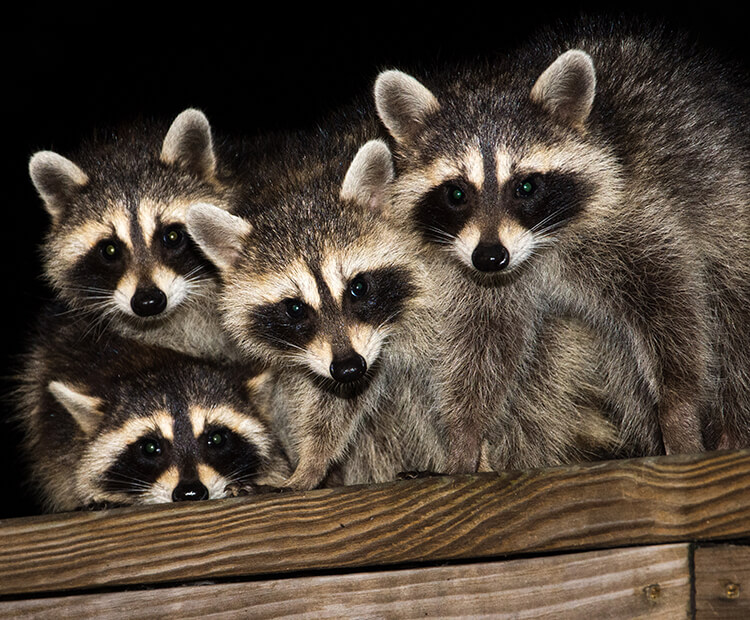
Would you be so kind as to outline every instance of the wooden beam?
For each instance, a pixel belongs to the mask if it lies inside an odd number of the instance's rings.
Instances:
[[[615,461],[533,471],[416,479],[366,487],[352,487],[184,504],[55,515],[0,522],[0,595],[65,591],[136,584],[154,584],[312,570],[367,567],[628,546],[674,542],[728,540],[750,536],[750,450]]]
[[[442,617],[469,617],[490,616],[494,618],[545,617],[576,620],[583,618],[688,618],[690,613],[690,544],[669,545],[586,552],[500,562],[463,564],[428,568],[282,579],[211,585],[202,585],[0,602],[0,616],[22,620],[26,618],[51,617],[127,619],[136,617],[201,618],[218,613],[231,617],[273,618],[284,617],[315,620],[346,617],[371,618]]]
[[[695,577],[695,598],[696,620],[706,620],[715,618],[725,620],[733,619],[746,620],[750,617],[750,546],[719,545],[696,548],[694,555]]]

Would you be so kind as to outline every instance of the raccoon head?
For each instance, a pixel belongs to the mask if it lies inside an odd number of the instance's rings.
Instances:
[[[388,185],[393,175],[390,151],[381,140],[366,143],[357,153],[343,179],[331,184],[327,196],[319,196],[311,209],[303,205],[303,199],[292,192],[284,209],[268,208],[265,218],[258,214],[252,223],[207,205],[195,205],[188,214],[188,229],[205,253],[220,269],[224,284],[222,305],[226,329],[246,354],[263,359],[271,365],[295,368],[338,385],[361,381],[378,362],[387,339],[398,329],[403,315],[419,291],[418,277],[412,268],[417,245],[391,227],[382,213]]]
[[[124,132],[109,143],[91,145],[80,152],[81,166],[52,151],[37,152],[29,162],[30,176],[51,217],[51,224],[43,248],[46,275],[53,287],[71,306],[111,320],[144,324],[158,321],[202,292],[214,280],[214,270],[189,237],[185,227],[185,211],[194,201],[211,201],[224,207],[226,191],[216,177],[216,164],[209,123],[200,111],[189,109],[178,115],[161,141],[155,142],[156,136]]]
[[[207,377],[216,380],[226,391],[222,399],[208,400],[205,395],[183,388],[182,395],[171,394],[156,381],[126,379],[115,388],[112,398],[94,398],[72,384],[56,381],[49,383],[49,390],[77,424],[78,432],[75,436],[83,445],[78,451],[81,455],[74,472],[78,503],[82,505],[134,505],[221,498],[230,495],[232,487],[251,488],[256,484],[279,484],[289,473],[288,465],[251,401],[235,398],[240,391],[220,383],[223,377]]]
[[[618,184],[611,153],[587,140],[587,125],[594,102],[596,79],[592,58],[580,50],[571,50],[561,55],[538,77],[532,87],[519,75],[514,82],[498,84],[489,79],[473,93],[449,88],[439,98],[416,79],[400,71],[382,71],[373,88],[378,115],[393,139],[398,173],[393,192],[395,205],[405,207],[406,223],[419,231],[429,246],[447,248],[451,257],[477,274],[491,275],[512,272],[553,242],[571,221],[616,190]]]

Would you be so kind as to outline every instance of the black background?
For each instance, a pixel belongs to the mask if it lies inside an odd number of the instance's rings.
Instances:
[[[202,108],[217,131],[252,134],[270,129],[308,125],[327,110],[347,102],[352,95],[370,88],[379,70],[472,57],[513,47],[543,23],[595,9],[581,4],[547,7],[533,3],[457,3],[438,9],[436,4],[348,5],[338,11],[298,11],[287,6],[257,12],[258,3],[245,11],[235,10],[213,14],[211,5],[171,12],[126,4],[110,4],[100,13],[74,14],[65,10],[21,11],[15,18],[5,15],[2,36],[4,129],[2,180],[7,189],[2,195],[2,271],[4,323],[2,351],[2,396],[6,396],[29,323],[47,293],[41,283],[37,250],[48,220],[27,175],[28,158],[39,149],[53,149],[65,155],[96,127],[106,127],[140,115],[170,119],[187,107]],[[608,4],[611,15],[623,11],[653,16],[690,31],[708,45],[745,62],[747,55],[744,23],[736,4],[668,4]],[[0,424],[0,461],[3,484],[0,518],[29,514],[34,508],[20,488],[15,452],[20,437],[11,426]],[[8,414],[10,407],[4,403],[0,413]]]

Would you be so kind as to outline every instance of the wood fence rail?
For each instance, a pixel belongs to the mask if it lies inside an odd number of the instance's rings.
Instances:
[[[507,577],[508,561],[540,563],[542,574],[561,574],[556,562],[577,557],[596,585],[597,562],[654,562],[654,553],[681,568],[671,582],[688,589],[675,598],[695,614],[704,593],[745,612],[750,588],[748,577],[750,530],[750,450],[737,451],[613,461],[530,471],[414,479],[364,487],[345,487],[301,493],[279,493],[213,501],[61,514],[0,521],[0,614],[61,605],[59,598],[80,603],[126,597],[134,603],[145,596],[165,605],[173,604],[169,591],[184,597],[185,589],[172,586],[188,583],[200,588],[208,603],[223,599],[226,591],[243,586],[229,582],[249,579],[256,598],[269,579],[292,575],[285,587],[325,588],[331,572],[340,580],[368,570],[374,582],[359,574],[354,589],[367,601],[368,583],[387,584],[389,579],[412,578],[415,589],[470,564]],[[635,588],[640,604],[650,604],[674,589],[645,592],[646,584]],[[708,560],[710,547],[695,544],[723,542],[735,543],[718,547],[729,564]],[[712,567],[723,574],[702,583],[693,569],[700,564],[700,575],[710,575]],[[125,591],[130,586],[157,588],[159,595]],[[495,600],[504,590],[497,582],[486,592]],[[746,585],[733,596],[732,578]],[[423,604],[442,606],[425,594]],[[725,572],[739,562],[734,578]],[[729,584],[714,592],[721,578]],[[490,600],[477,595],[472,600],[486,603]],[[443,582],[455,584],[455,575]]]

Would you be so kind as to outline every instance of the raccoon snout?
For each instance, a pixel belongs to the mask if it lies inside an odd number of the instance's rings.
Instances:
[[[479,243],[474,250],[472,254],[472,263],[477,270],[484,272],[495,272],[500,271],[506,268],[509,262],[509,254],[507,249],[500,243]]]
[[[166,308],[167,302],[167,298],[163,291],[156,287],[148,287],[150,288],[138,289],[131,299],[131,308],[136,315],[143,317],[153,316],[159,314]]]
[[[196,501],[208,499],[209,491],[201,482],[197,481],[191,482],[182,481],[174,488],[172,495],[172,500],[175,502],[186,501]]]
[[[343,383],[351,382],[361,378],[365,373],[367,369],[367,365],[366,360],[356,352],[345,358],[333,361],[330,366],[330,375],[337,381]]]

